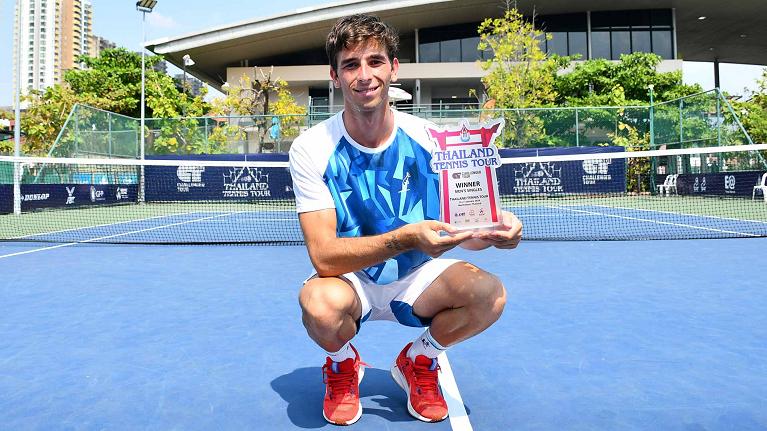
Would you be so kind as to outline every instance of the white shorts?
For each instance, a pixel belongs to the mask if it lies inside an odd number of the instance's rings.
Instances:
[[[432,259],[415,268],[406,276],[391,283],[381,285],[374,282],[362,271],[347,273],[340,276],[352,284],[361,302],[362,310],[360,323],[370,320],[387,320],[414,327],[425,327],[430,325],[431,319],[418,317],[413,312],[413,304],[431,283],[446,269],[451,265],[462,261],[455,259]]]

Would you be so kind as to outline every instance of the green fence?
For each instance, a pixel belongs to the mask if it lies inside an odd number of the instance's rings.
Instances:
[[[676,100],[647,106],[601,107],[569,107],[501,110],[484,110],[468,105],[399,105],[395,108],[441,124],[454,123],[463,118],[474,121],[503,117],[507,123],[500,145],[509,148],[559,147],[606,145],[621,145],[631,150],[684,148],[748,144],[752,142],[729,103],[717,89]],[[330,117],[335,111],[329,107],[310,106],[307,115],[277,116],[226,116],[191,118],[145,119],[145,155],[286,152],[295,136],[304,130]],[[140,120],[81,105],[76,105],[48,155],[55,157],[87,157],[140,158],[141,151]],[[718,169],[727,169],[723,164]]]

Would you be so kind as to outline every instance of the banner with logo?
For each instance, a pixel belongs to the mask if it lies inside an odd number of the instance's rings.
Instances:
[[[626,191],[626,159],[597,159],[578,161],[531,162],[525,163],[504,163],[497,171],[500,191],[502,195],[587,193],[622,193]],[[503,158],[516,157],[549,156],[577,154],[593,154],[625,151],[624,147],[609,146],[605,147],[581,147],[526,149],[500,149]]]
[[[118,185],[54,184],[22,184],[20,188],[21,194],[21,210],[26,211],[49,208],[61,208],[124,203],[137,202],[138,188],[137,184]],[[13,185],[1,185],[0,190],[0,213],[9,213],[13,211]]]
[[[734,172],[728,173],[724,172],[701,174],[680,174],[677,179],[677,194],[684,195],[710,195],[751,197],[753,192],[753,187],[760,181],[763,171],[745,171],[743,172]],[[667,175],[656,175],[656,184],[663,184]]]
[[[289,169],[285,167],[207,167],[191,164],[182,166],[145,166],[146,201],[202,201],[235,200],[243,201],[271,199],[294,199]]]

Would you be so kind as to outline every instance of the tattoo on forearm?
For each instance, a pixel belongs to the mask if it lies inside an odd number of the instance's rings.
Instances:
[[[395,234],[392,234],[390,238],[385,242],[387,248],[390,249],[400,251],[404,250],[403,246]]]

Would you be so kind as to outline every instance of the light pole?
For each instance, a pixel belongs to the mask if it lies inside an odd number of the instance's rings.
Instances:
[[[183,62],[183,81],[182,85],[183,89],[183,94],[188,97],[187,90],[187,79],[186,70],[187,66],[193,66],[195,63],[191,58],[189,54],[185,54],[182,58]],[[186,116],[185,110],[186,102],[182,107],[183,111],[182,116]]]
[[[17,0],[17,53],[16,68],[17,80],[15,98],[14,142],[14,157],[20,157],[21,121],[21,115],[20,110],[22,77],[21,68],[22,24],[21,20],[22,16],[21,10],[22,2]],[[14,214],[21,214],[21,197],[20,184],[22,175],[20,162],[17,160],[14,164]]]
[[[138,11],[142,12],[142,44],[141,48],[142,56],[141,79],[140,118],[140,158],[143,162],[145,158],[145,42],[145,29],[146,13],[151,13],[153,9],[157,4],[157,0],[140,0],[136,2],[136,7]],[[142,163],[140,178],[140,188],[138,198],[139,202],[144,202],[145,191],[144,167]]]

